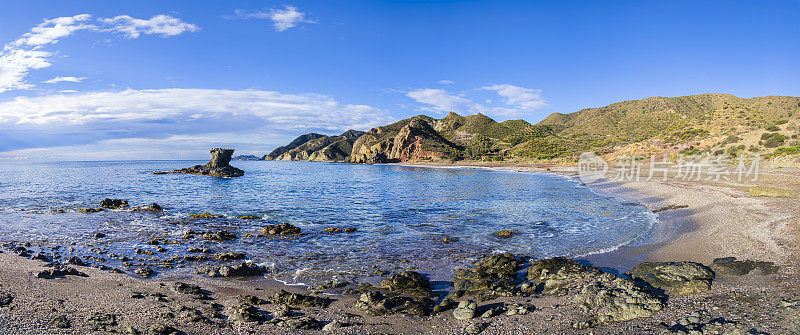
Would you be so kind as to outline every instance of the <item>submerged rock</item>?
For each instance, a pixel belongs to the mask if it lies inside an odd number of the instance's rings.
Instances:
[[[638,280],[642,280],[653,286],[669,291],[670,294],[681,295],[694,294],[704,292],[709,290],[715,275],[711,269],[699,263],[683,261],[681,262],[646,262],[638,265],[626,273],[633,278]]]
[[[768,275],[776,273],[780,269],[772,262],[747,260],[743,261],[736,260],[736,257],[726,257],[724,258],[718,258],[714,259],[711,268],[715,273],[720,274],[740,276],[749,274],[752,271],[758,269],[762,275]]]
[[[381,282],[381,285],[389,290],[396,291],[407,294],[418,295],[431,295],[431,286],[429,280],[419,273],[412,271],[406,271],[401,273],[392,275]]]
[[[301,233],[301,229],[295,226],[288,223],[280,223],[282,224],[270,225],[265,227],[260,230],[261,233],[267,235],[297,235]]]
[[[321,297],[314,296],[295,293],[291,293],[284,290],[279,291],[281,292],[275,294],[274,298],[275,302],[284,304],[292,306],[313,307],[320,307],[325,308],[329,306],[333,301],[332,299]]]
[[[236,239],[237,237],[236,235],[230,232],[226,231],[214,231],[212,232],[207,232],[202,234],[202,238],[205,240],[220,242]]]
[[[455,290],[463,292],[464,295],[477,295],[484,299],[489,299],[504,296],[513,296],[516,291],[516,287],[519,282],[517,278],[517,274],[521,265],[522,261],[513,255],[507,254],[497,254],[489,256],[477,262],[474,267],[457,272],[453,280]]]
[[[212,158],[210,162],[204,165],[198,165],[188,168],[166,172],[161,172],[156,174],[170,173],[206,175],[217,177],[222,177],[226,178],[243,176],[244,171],[229,165],[234,149],[213,148],[211,151]]]
[[[142,211],[155,212],[159,212],[163,211],[163,208],[156,203],[153,203],[149,205],[144,205],[136,207],[133,208],[132,211]]]
[[[100,207],[104,208],[113,209],[120,209],[125,208],[129,206],[127,200],[106,198],[101,201],[100,206]]]
[[[368,315],[379,316],[400,313],[412,315],[423,316],[428,315],[433,304],[432,300],[425,298],[395,297],[387,297],[377,291],[369,291],[362,294],[354,306],[364,310]]]
[[[519,233],[520,232],[509,230],[505,230],[503,231],[499,231],[493,234],[496,236],[502,238],[509,238]]]

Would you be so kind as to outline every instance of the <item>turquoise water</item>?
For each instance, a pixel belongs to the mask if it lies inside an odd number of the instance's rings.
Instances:
[[[162,258],[185,254],[187,247],[201,246],[220,251],[242,251],[254,262],[268,265],[276,276],[300,275],[296,280],[326,274],[358,276],[374,272],[375,268],[388,270],[414,268],[445,276],[455,267],[464,265],[477,255],[489,252],[506,251],[540,257],[584,255],[617,248],[645,235],[653,226],[656,217],[643,206],[600,194],[574,181],[554,175],[479,169],[446,169],[381,165],[361,165],[303,162],[237,161],[233,164],[247,172],[242,178],[228,179],[191,175],[152,175],[150,171],[170,170],[204,163],[191,161],[128,161],[120,162],[0,163],[0,240],[28,242],[43,246],[61,245],[77,242],[75,253],[94,254],[92,247],[135,257],[134,248],[153,248],[145,243],[154,236],[179,240],[185,231],[231,230],[239,235],[254,233],[267,224],[290,223],[301,228],[306,234],[296,238],[244,237],[221,243],[196,240],[187,241],[182,245],[166,245],[167,252],[157,253]],[[126,198],[132,206],[156,202],[169,210],[158,214],[123,211],[110,211],[88,214],[74,213],[77,208],[96,207],[103,198]],[[202,212],[226,215],[223,219],[189,219],[188,214]],[[321,229],[355,227],[356,233],[326,234]],[[501,230],[514,230],[520,233],[509,239],[498,238],[492,234]],[[264,220],[235,220],[240,215],[257,215]],[[94,239],[94,233],[106,233],[106,238]],[[456,241],[444,244],[442,237],[448,237]],[[56,209],[65,209],[67,213],[52,213]],[[190,271],[179,268],[159,271]]]

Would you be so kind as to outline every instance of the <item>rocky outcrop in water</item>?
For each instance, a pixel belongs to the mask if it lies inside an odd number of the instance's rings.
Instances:
[[[168,172],[156,172],[156,174],[173,173],[206,175],[226,178],[243,176],[244,171],[234,167],[229,164],[231,160],[234,149],[213,148],[211,151],[212,158],[210,162],[204,165],[196,165],[192,167]]]

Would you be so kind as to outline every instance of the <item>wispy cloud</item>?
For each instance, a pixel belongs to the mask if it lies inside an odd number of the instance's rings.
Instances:
[[[158,15],[154,16],[150,19],[137,19],[127,15],[121,15],[113,18],[108,18],[100,19],[99,21],[109,25],[109,30],[123,33],[128,38],[138,38],[141,34],[156,35],[167,37],[178,35],[185,32],[196,32],[200,30],[198,26],[184,22],[177,18],[167,15]]]
[[[307,95],[284,94],[272,91],[241,90],[181,89],[138,90],[128,89],[123,91],[47,95],[36,97],[18,97],[10,101],[0,103],[0,129],[4,130],[0,142],[0,152],[24,149],[97,143],[104,140],[137,138],[148,139],[162,139],[170,136],[212,134],[226,134],[230,139],[267,134],[295,134],[308,131],[336,133],[351,129],[366,129],[393,121],[385,111],[365,105],[344,104],[328,96],[311,94]]]
[[[406,95],[418,102],[426,105],[422,110],[444,113],[450,112],[463,113],[471,113],[485,111],[485,107],[461,96],[453,95],[442,89],[421,88],[407,92]]]
[[[30,71],[51,66],[50,59],[54,53],[44,49],[45,46],[55,44],[61,39],[69,36],[79,31],[109,32],[114,31],[124,33],[127,38],[136,38],[143,34],[154,34],[164,37],[173,36],[181,33],[200,30],[195,25],[184,23],[179,19],[165,15],[157,15],[148,20],[135,19],[125,15],[109,19],[102,18],[95,20],[87,13],[73,16],[46,19],[19,38],[4,45],[0,53],[0,93],[16,89],[31,89],[34,85],[24,81]]]
[[[294,27],[301,23],[315,23],[317,22],[306,17],[306,13],[300,11],[297,7],[286,5],[285,4],[283,9],[275,8],[268,11],[255,11],[235,10],[235,18],[250,19],[270,19],[277,31],[281,32]]]
[[[59,76],[46,81],[44,81],[44,83],[55,84],[53,83],[66,82],[70,82],[79,83],[88,78],[89,77],[84,77],[64,76]]]
[[[442,80],[438,81],[438,84],[445,85],[450,85],[454,84],[454,81],[448,80]]]
[[[492,99],[482,99],[483,103],[479,103],[464,94],[453,94],[443,89],[421,88],[408,91],[404,94],[422,105],[417,108],[417,110],[440,113],[455,112],[461,114],[468,114],[481,113],[505,117],[523,117],[532,112],[549,106],[541,95],[541,90],[521,87],[508,84],[498,84],[481,87],[480,90],[493,91],[501,98],[502,103],[497,103]]]
[[[506,104],[512,106],[525,110],[534,110],[544,108],[548,106],[546,100],[541,97],[542,89],[532,89],[506,84],[502,84],[500,85],[493,85],[481,87],[484,90],[496,91],[498,95],[504,98]]]

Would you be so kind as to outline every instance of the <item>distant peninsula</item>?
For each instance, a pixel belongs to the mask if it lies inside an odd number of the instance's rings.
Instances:
[[[531,124],[523,120],[496,121],[483,114],[462,116],[452,112],[440,119],[419,115],[364,132],[353,130],[334,136],[312,133],[305,134],[263,156],[262,160],[347,162],[356,163],[424,162],[472,160],[573,163],[582,152],[592,152],[611,158],[626,156],[651,156],[664,154],[759,155],[765,158],[788,155],[800,155],[800,97],[776,96],[741,98],[727,94],[704,94],[680,97],[657,97],[621,102],[598,108],[589,108],[568,114],[554,113],[537,124]]]

